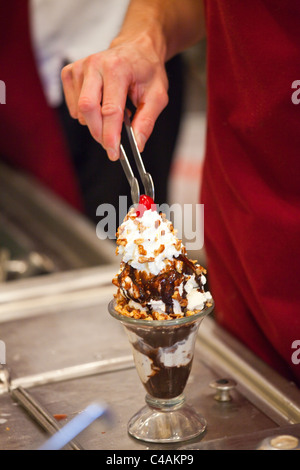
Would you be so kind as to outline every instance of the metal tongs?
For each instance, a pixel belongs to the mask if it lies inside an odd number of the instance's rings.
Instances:
[[[125,109],[124,116],[124,122],[133,156],[141,179],[144,187],[145,194],[150,197],[154,200],[155,191],[154,188],[154,184],[150,173],[146,172],[135,138],[131,124],[131,122],[126,110]],[[138,204],[140,195],[140,191],[138,181],[134,174],[131,166],[122,144],[120,144],[120,161],[131,189],[131,196],[133,204]]]

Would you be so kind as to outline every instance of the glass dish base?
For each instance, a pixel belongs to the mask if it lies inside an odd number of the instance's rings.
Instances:
[[[157,399],[146,395],[146,401],[147,405],[137,412],[130,420],[128,424],[128,433],[135,438],[143,441],[155,443],[173,443],[190,440],[195,438],[202,434],[206,429],[207,424],[205,418],[192,407],[185,403],[184,395],[171,399]]]

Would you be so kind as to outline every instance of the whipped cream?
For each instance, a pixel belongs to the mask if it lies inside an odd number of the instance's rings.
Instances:
[[[196,289],[192,289],[188,295],[187,293],[187,301],[188,299],[187,309],[191,311],[196,310],[202,310],[205,306],[206,302],[212,300],[212,297],[209,291],[204,292],[200,292],[200,291]]]
[[[150,300],[149,305],[151,306],[152,310],[157,312],[160,313],[166,313],[166,304],[161,300]],[[177,300],[173,299],[173,310],[174,314],[182,314],[181,308],[179,303]]]
[[[202,310],[213,299],[209,291],[205,292],[203,287],[206,282],[205,269],[194,260],[189,260],[186,255],[186,250],[181,240],[177,238],[176,233],[171,222],[164,215],[150,209],[139,215],[132,209],[127,215],[117,232],[117,252],[122,258],[119,272],[112,281],[119,288],[116,297],[119,303],[118,307],[123,314],[137,318],[162,320],[181,317]]]
[[[118,252],[122,257],[123,262],[127,263],[137,270],[157,275],[164,269],[166,260],[172,260],[177,257],[182,253],[182,243],[176,236],[176,232],[170,222],[162,217],[158,212],[149,209],[145,211],[141,217],[128,217],[120,226],[118,239],[122,242],[123,239],[125,244],[119,244],[118,248]]]

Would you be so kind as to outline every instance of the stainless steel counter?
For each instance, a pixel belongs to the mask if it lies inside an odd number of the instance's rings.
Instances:
[[[77,438],[84,449],[104,449],[109,450],[134,449],[183,449],[228,448],[256,447],[261,436],[272,435],[288,428],[295,435],[299,435],[300,412],[299,390],[273,372],[216,325],[211,318],[206,318],[200,327],[193,367],[186,389],[187,401],[198,409],[206,418],[208,425],[206,433],[197,440],[179,445],[150,445],[129,437],[126,429],[129,418],[144,405],[145,390],[140,382],[133,364],[129,343],[120,324],[108,314],[107,305],[115,289],[109,283],[103,272],[90,271],[90,279],[98,277],[97,286],[93,282],[78,289],[80,278],[85,279],[88,271],[83,272],[74,279],[66,284],[67,288],[56,295],[50,290],[51,283],[48,279],[48,286],[35,286],[35,298],[21,298],[21,285],[17,299],[2,303],[0,311],[0,338],[6,343],[7,363],[12,375],[12,389],[22,386],[52,414],[66,414],[67,418],[59,424],[65,424],[92,402],[105,401],[113,412],[115,419],[113,426],[106,429],[97,421]],[[3,386],[0,398],[0,449],[36,449],[46,440],[46,434],[12,398]],[[221,377],[230,377],[237,381],[237,387],[231,392],[232,400],[224,403],[216,401],[210,383]],[[61,274],[53,276],[53,286],[58,285]],[[27,287],[37,280],[26,280]]]

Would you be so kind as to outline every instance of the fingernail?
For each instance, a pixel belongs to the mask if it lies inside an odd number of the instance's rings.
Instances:
[[[109,159],[114,161],[118,159],[119,156],[117,152],[114,148],[109,148],[108,147],[107,152]]]
[[[146,138],[144,134],[140,133],[139,133],[136,138],[136,141],[140,152],[142,152],[144,149],[146,142]]]

